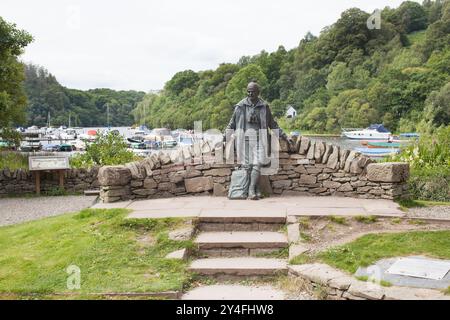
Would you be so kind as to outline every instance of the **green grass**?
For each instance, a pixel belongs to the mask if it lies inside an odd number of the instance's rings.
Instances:
[[[0,169],[4,169],[7,168],[11,170],[12,171],[19,169],[28,169],[28,157],[18,152],[13,152],[4,151],[0,152]]]
[[[300,231],[300,235],[301,239],[302,239],[307,242],[308,242],[312,241],[312,237],[308,234],[304,232]]]
[[[401,218],[393,218],[392,220],[391,218],[391,223],[394,224],[399,224],[403,221],[402,220]]]
[[[370,281],[374,283],[376,283],[384,287],[391,287],[392,285],[393,284],[388,281],[382,280],[378,281],[374,279],[371,279]],[[368,276],[358,276],[355,278],[361,281],[365,281],[365,282],[369,281],[369,278]]]
[[[165,255],[175,250],[186,247],[192,247],[191,241],[172,241],[167,238],[168,231],[184,222],[180,219],[145,220],[141,222],[123,220],[128,211],[122,209],[100,210],[87,209],[78,213],[68,214],[12,226],[0,227],[0,294],[27,294],[31,293],[44,294],[75,292],[81,296],[94,293],[122,292],[157,292],[179,290],[191,279],[186,270],[187,262],[164,259]],[[81,271],[81,290],[68,290],[66,284],[68,275],[65,270],[71,265],[77,265]],[[136,240],[145,236],[151,237],[152,243],[144,243]]]
[[[348,224],[346,218],[344,217],[334,216],[332,215],[327,218],[332,222],[337,224],[346,225]]]
[[[369,224],[377,222],[377,217],[375,216],[366,216],[360,215],[358,216],[354,216],[356,217],[352,218],[358,222],[362,223]]]
[[[287,248],[282,248],[277,250],[271,251],[273,252],[261,253],[255,254],[255,257],[275,258],[278,259],[285,259],[289,257],[289,247],[285,247]]]
[[[311,255],[303,253],[293,258],[289,261],[290,264],[295,265],[306,264],[311,263],[315,261],[315,258]]]
[[[298,221],[300,228],[306,229],[310,229],[311,227],[311,222],[309,218],[307,217],[303,217],[298,220]]]
[[[450,229],[443,231],[428,232],[422,231],[391,234],[372,234],[366,235],[348,244],[332,248],[317,255],[316,259],[343,270],[353,273],[361,266],[368,266],[381,259],[399,256],[416,255],[424,255],[439,258],[450,259]]]
[[[435,206],[450,206],[450,202],[442,201],[431,201],[427,200],[407,199],[399,199],[395,201],[400,205],[401,210],[406,212],[410,208],[430,207]]]
[[[450,285],[444,292],[446,295],[450,295]]]
[[[422,220],[418,219],[412,219],[407,222],[411,225],[418,225],[416,226],[425,225],[426,223],[426,222]]]

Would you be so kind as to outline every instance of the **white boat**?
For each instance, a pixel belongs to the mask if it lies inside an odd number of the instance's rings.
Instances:
[[[391,132],[385,128],[382,124],[371,124],[368,128],[362,129],[342,128],[342,135],[349,139],[366,140],[388,140],[391,135]]]
[[[177,141],[171,136],[169,135],[165,135],[167,136],[163,136],[163,139],[162,143],[163,147],[167,148],[171,148],[176,146],[177,145]]]
[[[72,129],[73,128],[69,128],[64,130],[60,133],[60,139],[65,140],[74,140],[78,137],[77,136],[76,130]]]

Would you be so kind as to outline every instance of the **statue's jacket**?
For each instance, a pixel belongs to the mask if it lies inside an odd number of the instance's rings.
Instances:
[[[226,128],[226,131],[231,130],[235,130],[237,141],[237,146],[242,145],[244,137],[242,133],[247,130],[246,111],[246,107],[252,105],[248,98],[245,98],[236,105],[232,116]],[[285,137],[285,135],[274,118],[272,114],[268,104],[260,98],[256,105],[257,114],[259,117],[260,129],[265,129],[267,140],[262,137],[263,141],[267,141],[267,148],[265,148],[268,153],[270,153],[271,146],[270,145],[270,129],[275,130],[275,129],[279,130],[280,137]]]

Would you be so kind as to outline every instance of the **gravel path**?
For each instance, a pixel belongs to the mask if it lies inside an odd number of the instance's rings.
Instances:
[[[409,217],[431,218],[438,219],[446,219],[450,220],[450,206],[445,206],[441,205],[443,206],[434,206],[426,207],[410,208],[405,214]]]
[[[96,198],[95,197],[81,196],[56,196],[52,197],[20,198],[0,198],[0,226],[11,225],[33,220],[37,220],[46,217],[58,215],[71,212],[76,212],[89,207],[93,204]]]

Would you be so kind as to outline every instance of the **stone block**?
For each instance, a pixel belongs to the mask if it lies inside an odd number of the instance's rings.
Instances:
[[[321,142],[316,142],[315,146],[314,159],[315,159],[317,163],[321,163],[324,152],[325,152],[326,146],[324,142],[320,141]]]
[[[98,179],[101,186],[121,186],[126,185],[130,182],[131,178],[131,171],[124,166],[105,166],[100,168],[98,175]]]
[[[282,189],[289,188],[291,186],[292,182],[292,180],[280,180],[276,181],[273,181],[272,183],[272,187],[275,189]]]
[[[389,163],[372,163],[367,166],[367,177],[369,181],[378,182],[404,182],[408,179],[409,175],[409,163],[397,163],[391,162]]]
[[[323,183],[322,183],[324,188],[330,188],[335,189],[340,187],[341,185],[341,183],[333,181],[323,181]]]
[[[146,178],[144,181],[144,188],[147,189],[156,189],[158,185],[156,181],[152,178]]]
[[[315,155],[315,148],[316,144],[315,142],[311,142],[306,157],[308,159],[313,160]]]
[[[308,154],[307,153],[308,151],[310,146],[310,142],[309,138],[307,138],[302,136],[300,140],[299,152],[298,153],[302,155]]]
[[[190,193],[197,193],[206,191],[213,190],[213,180],[211,176],[207,177],[199,177],[187,179],[185,179],[185,187],[187,192]]]
[[[315,176],[304,174],[300,175],[299,184],[310,185],[312,185],[316,183],[317,181],[317,177]]]
[[[204,176],[221,176],[219,177],[230,176],[231,174],[231,170],[228,168],[216,168],[218,169],[213,169],[205,171],[203,173]]]
[[[327,164],[327,168],[333,169],[337,169],[338,168],[339,160],[340,148],[337,146],[332,146],[332,151],[329,157],[328,158]]]
[[[213,195],[217,197],[226,197],[227,195],[227,191],[223,185],[219,183],[214,183],[213,190]]]

